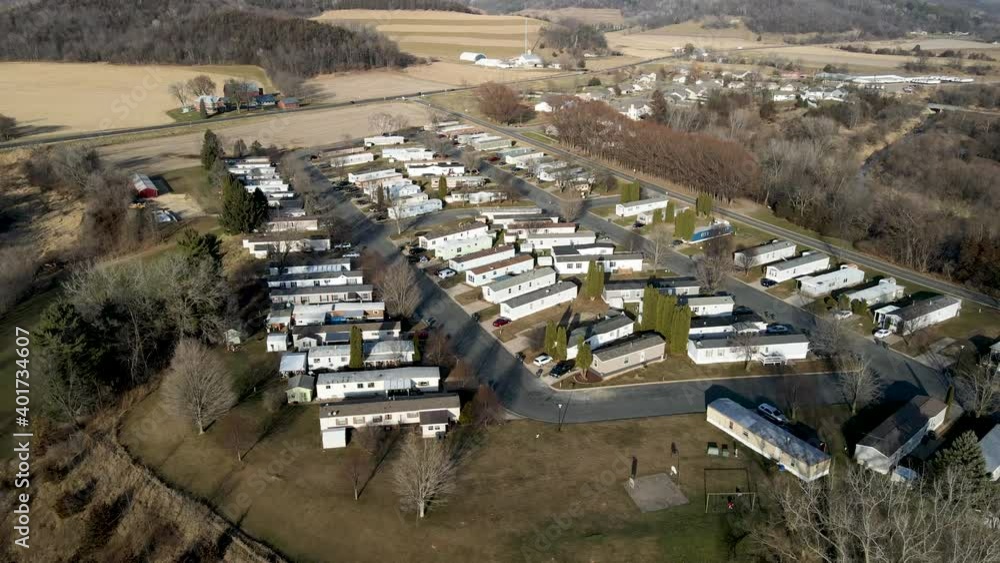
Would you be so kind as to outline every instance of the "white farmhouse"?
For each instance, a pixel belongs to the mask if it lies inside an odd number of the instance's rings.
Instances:
[[[764,278],[779,283],[802,276],[829,269],[830,265],[830,256],[821,253],[808,251],[803,253],[800,257],[785,260],[767,266]]]
[[[577,295],[577,286],[570,282],[563,281],[527,294],[522,295],[501,303],[500,315],[511,320],[517,320],[561,304],[573,301]]]
[[[866,272],[851,264],[846,264],[835,270],[814,276],[803,276],[798,279],[800,291],[804,295],[810,297],[819,297],[827,295],[836,290],[855,286],[864,282]]]
[[[748,342],[742,342],[729,336],[715,337],[689,338],[687,346],[688,357],[698,365],[741,362],[747,361],[748,352],[751,361],[759,361],[766,364],[775,363],[783,363],[789,360],[798,360],[807,358],[809,347],[809,340],[801,334],[759,334]]]
[[[618,217],[629,217],[647,213],[651,213],[658,209],[666,209],[670,199],[663,197],[655,197],[627,203],[616,203],[615,212]]]
[[[797,247],[796,244],[789,241],[780,241],[776,240],[763,245],[744,249],[734,252],[734,264],[740,268],[749,268],[766,265],[783,259],[787,259],[795,256]]]
[[[483,299],[487,302],[497,304],[555,284],[557,278],[555,270],[551,268],[542,268],[528,271],[518,275],[498,280],[482,288]]]
[[[368,370],[363,371],[323,373],[317,376],[316,398],[321,401],[336,400],[366,396],[388,395],[392,393],[405,393],[414,390],[427,393],[440,391],[440,373],[438,367],[424,367],[414,366],[408,367]]]

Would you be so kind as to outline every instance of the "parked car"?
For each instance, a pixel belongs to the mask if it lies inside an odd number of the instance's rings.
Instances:
[[[547,354],[542,353],[534,358],[533,364],[540,367],[546,365],[552,361],[552,357]]]
[[[760,285],[766,288],[772,287],[777,284],[777,282],[773,280],[771,280],[767,278],[762,278],[760,281]]]
[[[848,310],[838,310],[833,315],[835,319],[839,320],[843,320],[851,317],[854,314]]]
[[[574,363],[567,361],[557,363],[550,371],[550,375],[558,377],[564,375],[570,371],[574,367]]]
[[[437,272],[437,276],[441,279],[447,279],[453,277],[458,273],[456,271],[450,268],[443,268]]]
[[[787,333],[791,330],[787,325],[779,324],[772,324],[767,326],[766,331],[769,334],[783,334]]]
[[[882,339],[887,337],[891,335],[892,331],[888,329],[884,328],[880,328],[874,332],[874,337],[878,339]]]
[[[497,328],[502,327],[510,323],[512,321],[511,320],[504,317],[499,317],[493,321],[492,325]]]
[[[788,421],[781,411],[772,405],[763,402],[762,404],[758,405],[757,409],[760,414],[771,421],[778,424],[786,424]]]

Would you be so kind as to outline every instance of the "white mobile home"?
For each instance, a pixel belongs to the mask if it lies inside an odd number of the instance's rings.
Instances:
[[[434,157],[434,152],[422,146],[416,146],[414,147],[396,147],[383,149],[381,154],[383,158],[398,161],[407,162],[432,160]]]
[[[522,243],[522,251],[528,251],[547,250],[559,246],[571,246],[593,244],[596,240],[596,234],[591,231],[577,231],[579,232],[564,234],[532,234],[525,237]]]
[[[517,320],[558,305],[572,301],[577,297],[577,287],[574,283],[564,281],[509,300],[501,303],[500,315],[511,320]]]
[[[659,209],[666,209],[670,199],[663,197],[655,197],[622,204],[622,203],[616,204],[615,211],[616,215],[620,217],[628,217],[635,216],[646,213],[651,213]]]
[[[275,217],[265,222],[262,229],[267,232],[306,232],[319,230],[319,219],[316,217],[289,217]]]
[[[270,299],[272,303],[277,305],[282,304],[311,305],[328,303],[349,302],[370,301],[373,297],[373,285],[361,284],[363,285],[343,285],[309,286],[280,289],[282,288],[270,289]]]
[[[426,200],[430,198],[423,193],[420,186],[408,181],[403,181],[383,186],[368,186],[363,190],[371,199],[377,199],[378,190],[381,190],[386,199],[390,201],[394,201],[398,199],[406,199],[423,196],[422,200]]]
[[[455,257],[488,249],[493,246],[493,236],[487,235],[476,238],[457,240],[437,247],[434,251],[436,257],[442,260],[449,260]]]
[[[401,183],[404,179],[402,174],[394,169],[384,169],[360,173],[348,173],[348,181],[363,189],[373,187],[385,187],[397,183]]]
[[[904,307],[889,305],[874,311],[874,318],[877,325],[905,336],[932,325],[940,323],[960,315],[961,300],[948,296],[936,296],[927,299],[921,300]]]
[[[643,270],[643,255],[638,253],[587,254],[572,251],[573,247],[554,247],[553,252],[554,267],[560,275],[584,275],[588,272],[591,262],[596,262],[605,273],[631,272],[639,272]]]
[[[830,265],[830,256],[821,253],[808,251],[803,253],[800,257],[785,260],[767,266],[765,274],[765,278],[779,283],[802,276],[829,269]]]
[[[797,247],[796,244],[789,241],[781,241],[775,240],[766,244],[754,247],[744,249],[734,252],[734,264],[739,268],[749,268],[766,265],[783,259],[787,259],[795,256]]]
[[[373,342],[365,342],[363,365],[367,368],[375,368],[397,366],[413,362],[414,349],[413,340],[384,340]],[[348,367],[350,360],[350,344],[330,345],[311,348],[308,353],[308,364],[311,371],[335,371]]]
[[[486,176],[474,175],[462,175],[460,176],[445,176],[445,180],[447,188],[450,189],[468,187],[478,187],[486,184],[487,180]]]
[[[534,258],[528,254],[521,254],[502,261],[470,269],[466,273],[466,283],[474,287],[479,287],[492,282],[497,279],[509,276],[515,276],[524,272],[531,271],[534,267]]]
[[[330,165],[334,167],[343,166],[350,166],[374,161],[375,155],[370,152],[364,152],[362,153],[358,153],[332,157],[330,160]]]
[[[696,317],[711,316],[727,316],[732,314],[735,306],[735,302],[732,296],[685,296],[680,299],[680,305],[686,305],[692,310],[692,315]]]
[[[510,225],[515,224],[548,222],[549,223],[560,223],[560,218],[556,215],[540,214],[534,215],[501,215],[494,218],[490,222],[493,226],[506,228]]]
[[[401,136],[384,135],[382,136],[365,137],[363,141],[366,147],[379,146],[399,145],[405,143],[405,138]]]
[[[728,398],[721,398],[713,401],[707,407],[706,420],[720,430],[767,459],[775,461],[783,469],[805,481],[810,482],[829,474],[831,463],[830,456],[781,427],[769,422],[752,410],[744,408]]]
[[[334,258],[330,259],[324,259],[310,260],[307,264],[291,265],[270,264],[268,270],[270,276],[275,276],[295,274],[313,274],[350,271],[352,262],[349,258]]]
[[[408,163],[405,165],[407,172],[410,177],[439,176],[460,176],[466,173],[464,165],[458,162],[431,162],[429,163]]]
[[[905,292],[905,287],[897,284],[895,278],[883,278],[878,281],[878,283],[870,287],[849,292],[844,293],[851,302],[858,301],[865,303],[868,307],[892,302],[902,298]]]
[[[358,400],[351,400],[320,406],[320,425],[324,449],[346,447],[346,429],[373,425],[382,426],[420,425],[422,436],[426,438],[436,438],[444,435],[450,424],[458,420],[461,403],[458,396],[454,394],[429,394],[429,395],[374,401],[364,399]]]
[[[266,348],[267,352],[284,352],[288,350],[288,335],[283,332],[273,332],[266,335]]]
[[[939,428],[944,421],[948,406],[941,401],[927,396],[916,396],[859,441],[855,447],[854,459],[862,466],[883,474],[889,474],[902,459],[916,448],[927,434]]]
[[[348,285],[356,285],[363,284],[363,275],[361,271],[354,271],[345,270],[341,271],[330,271],[310,273],[283,274],[267,276],[267,286],[273,289],[287,289],[299,287],[314,287]]]
[[[291,328],[292,347],[297,351],[304,351],[319,346],[325,346],[335,344],[349,344],[351,331],[356,328],[360,331],[363,341],[393,340],[401,338],[401,323],[397,321],[384,321],[382,322],[350,323],[299,326]]]
[[[647,286],[653,286],[661,293],[669,295],[688,296],[696,296],[700,291],[700,286],[695,278],[687,277],[672,278],[649,280],[634,280],[612,281],[606,282],[602,296],[605,302],[611,307],[617,309],[624,309],[626,304],[635,303],[641,305],[644,292]]]
[[[254,258],[265,259],[274,254],[319,252],[331,250],[330,238],[319,236],[290,236],[286,234],[276,233],[274,234],[252,234],[243,240],[243,246]]]
[[[426,393],[440,391],[440,371],[438,367],[415,367],[408,367],[368,370],[352,372],[338,372],[319,374],[317,378],[316,398],[321,401],[336,400],[366,396],[388,395],[395,393],[406,393],[414,390]]]
[[[688,355],[693,362],[700,365],[723,363],[745,362],[749,353],[750,361],[758,361],[762,363],[783,363],[789,360],[798,360],[807,358],[809,347],[809,340],[801,334],[759,334],[748,342],[742,342],[729,336],[719,337],[715,336],[692,338],[688,340],[687,349]]]
[[[634,320],[626,314],[622,313],[591,324],[575,329],[568,335],[567,350],[567,360],[575,359],[579,350],[579,344],[581,340],[590,346],[592,350],[598,349],[615,341],[620,340],[632,335],[634,331]]]
[[[307,354],[303,352],[287,352],[281,355],[279,365],[279,374],[282,378],[286,378],[297,375],[302,375],[306,374],[308,370],[307,361]]]
[[[628,339],[615,342],[594,351],[592,369],[603,378],[624,371],[662,360],[665,352],[665,341],[661,336],[655,333],[645,333]]]
[[[487,203],[502,201],[506,198],[505,194],[497,191],[488,191],[482,190],[480,191],[453,191],[445,197],[445,201],[450,204],[457,203],[466,203],[470,205],[481,205]]]
[[[507,260],[515,256],[515,249],[513,245],[504,245],[477,252],[456,257],[449,261],[449,266],[458,272],[463,272],[475,268]]]
[[[495,138],[487,138],[474,139],[470,144],[477,151],[491,151],[511,146],[512,142],[510,139],[497,137]]]
[[[526,216],[540,215],[543,213],[542,209],[536,206],[513,206],[509,207],[504,207],[486,208],[479,210],[480,216],[484,217],[491,222],[495,220],[499,217]]]
[[[802,276],[798,280],[801,293],[809,297],[819,297],[827,295],[836,290],[855,286],[864,282],[865,272],[854,265],[846,264],[835,270],[814,276]]]
[[[401,199],[389,207],[387,214],[390,219],[407,218],[433,213],[443,209],[443,202],[439,199],[414,197],[410,198]]]
[[[702,317],[692,318],[688,337],[695,338],[710,336],[723,336],[736,333],[760,333],[766,329],[767,323],[757,314],[751,312],[747,313],[736,313],[732,315],[713,317]]]
[[[566,223],[554,222],[543,220],[523,222],[513,222],[506,225],[505,230],[507,235],[520,239],[526,238],[529,235],[554,234],[568,234],[575,233],[578,227],[576,223]]]
[[[498,280],[482,288],[483,299],[490,303],[501,303],[537,290],[554,285],[557,279],[556,272],[551,268],[542,268],[528,271],[518,275]]]
[[[447,244],[460,240],[479,238],[488,236],[489,226],[478,223],[474,223],[443,231],[433,232],[422,235],[418,238],[419,245],[429,251],[434,251]]]

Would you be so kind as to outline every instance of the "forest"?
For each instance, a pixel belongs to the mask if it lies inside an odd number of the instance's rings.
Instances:
[[[332,26],[260,9],[240,9],[238,3],[206,4],[188,0],[81,0],[68,5],[57,0],[41,1],[0,11],[0,60],[42,60],[139,64],[155,63],[178,64],[248,64],[261,66],[270,72],[283,72],[305,77],[337,71],[408,65],[414,62],[414,57],[400,51],[395,43],[370,28]],[[291,2],[265,2],[259,0],[251,4],[258,7],[282,6]]]

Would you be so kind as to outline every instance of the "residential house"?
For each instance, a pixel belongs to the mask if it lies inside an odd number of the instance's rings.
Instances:
[[[456,240],[438,246],[434,251],[436,257],[442,260],[449,260],[455,257],[491,248],[493,245],[493,237],[488,234],[477,238]]]
[[[515,298],[555,284],[557,280],[556,272],[551,268],[542,268],[532,270],[513,276],[501,279],[482,287],[483,300],[495,304],[504,302]]]
[[[281,109],[287,110],[296,109],[300,108],[300,102],[297,98],[293,97],[285,97],[279,101],[277,105]]]
[[[360,188],[364,189],[371,188],[379,188],[402,182],[404,179],[402,173],[390,168],[358,173],[348,173],[348,181]]]
[[[463,175],[459,176],[445,176],[446,185],[448,189],[476,187],[482,186],[487,182],[487,178],[485,176],[477,175]]]
[[[429,198],[423,193],[423,197],[415,196],[398,200],[388,208],[387,216],[391,219],[400,219],[414,217],[443,210],[443,203],[440,199]]]
[[[700,317],[692,318],[688,336],[694,338],[709,336],[723,336],[738,333],[760,333],[766,329],[767,324],[757,313],[750,312],[746,313],[735,313],[731,315],[721,316]]]
[[[292,347],[297,351],[304,351],[314,347],[336,344],[349,344],[351,331],[356,327],[360,330],[363,341],[393,340],[401,338],[401,323],[397,321],[384,321],[380,322],[344,323],[325,325],[310,325],[293,327],[291,331]]]
[[[776,263],[767,266],[764,277],[775,282],[779,283],[802,276],[829,269],[830,265],[830,256],[818,252],[806,251],[799,257],[790,259],[786,259]]]
[[[548,222],[552,223],[556,223],[560,222],[560,218],[556,215],[544,214],[538,214],[534,215],[501,215],[490,221],[494,227],[505,228],[511,224],[532,223]],[[479,219],[484,221],[484,218]]]
[[[573,301],[577,295],[577,286],[570,282],[563,281],[508,300],[501,303],[500,315],[511,320],[516,320],[539,312],[552,307]]]
[[[456,241],[461,240],[474,239],[488,236],[489,226],[478,223],[473,223],[446,230],[421,235],[418,239],[419,246],[430,251],[434,251],[441,247]]]
[[[604,273],[633,272],[640,272],[643,268],[643,254],[635,253],[586,254],[575,251],[575,247],[566,247],[560,246],[552,249],[555,270],[561,275],[585,275],[588,271],[591,262],[597,262]]]
[[[622,313],[605,318],[597,322],[580,327],[574,330],[568,335],[567,350],[567,360],[575,359],[579,350],[579,345],[581,341],[588,344],[592,350],[596,350],[615,341],[623,339],[632,335],[634,331],[634,320],[626,314]]]
[[[749,268],[766,265],[777,261],[790,258],[795,256],[797,247],[794,242],[774,240],[769,243],[749,248],[739,250],[734,253],[734,264],[739,268]]]
[[[454,138],[461,134],[472,134],[472,132],[477,131],[477,126],[470,124],[465,124],[457,123],[453,125],[442,126],[438,131],[441,134],[447,137]]]
[[[809,349],[809,341],[803,334],[773,334],[761,333],[750,339],[736,338],[731,335],[719,336],[701,336],[689,338],[687,348],[689,358],[696,364],[700,365],[755,361],[765,364],[783,364],[790,360],[801,360],[807,357]]]
[[[363,364],[365,368],[376,368],[402,365],[413,363],[414,345],[412,340],[382,340],[373,342],[364,342],[364,352]],[[334,371],[347,368],[350,361],[350,344],[339,344],[315,347],[310,349],[308,353],[308,363],[310,371]]]
[[[765,419],[754,411],[743,407],[729,398],[720,398],[711,402],[707,407],[706,420],[711,424],[747,447],[768,459],[776,462],[779,468],[792,474],[804,481],[811,482],[829,474],[831,463],[831,457],[785,429]]]
[[[330,165],[334,167],[343,166],[349,166],[371,162],[375,161],[375,157],[374,153],[368,152],[364,152],[360,153],[356,153],[339,156],[335,156],[330,159]]]
[[[440,389],[440,370],[437,366],[431,367],[412,366],[408,367],[379,369],[360,371],[324,373],[317,376],[316,385],[316,398],[321,401],[339,400],[367,396],[380,396],[405,395],[415,391],[426,393],[437,393]]]
[[[292,310],[289,308],[272,308],[268,314],[265,325],[267,332],[285,332],[292,324]]]
[[[505,226],[506,235],[519,239],[525,238],[529,235],[548,234],[570,234],[576,232],[577,228],[577,223],[554,223],[550,221],[541,220],[537,221],[510,223]]]
[[[288,335],[284,332],[269,332],[266,337],[266,348],[267,352],[286,352],[288,349]]]
[[[307,232],[319,230],[319,219],[316,217],[308,217],[304,216],[294,217],[286,216],[284,217],[278,216],[271,218],[263,224],[263,230],[266,232]]]
[[[503,192],[495,191],[484,191],[453,191],[445,197],[445,201],[450,204],[459,203],[463,203],[471,205],[481,205],[487,203],[502,201],[507,198]]]
[[[852,264],[844,264],[835,270],[814,276],[803,276],[798,279],[800,292],[807,297],[819,297],[827,295],[836,290],[855,286],[864,282],[865,272]]]
[[[320,406],[320,425],[324,449],[346,447],[346,430],[350,428],[359,428],[371,425],[385,426],[420,425],[422,437],[435,438],[444,434],[450,424],[458,420],[461,404],[457,394],[436,394],[377,401],[365,400],[352,400]]]
[[[905,336],[927,327],[959,316],[961,307],[961,300],[948,296],[937,296],[917,301],[907,306],[899,307],[892,305],[888,305],[873,311],[876,324],[881,327]]]
[[[406,139],[402,136],[394,135],[379,135],[381,136],[365,137],[363,140],[365,146],[368,147],[377,146],[400,145],[404,143]]]
[[[404,162],[425,161],[433,160],[434,156],[434,151],[428,149],[422,146],[414,146],[412,147],[384,148],[381,152],[382,158]]]
[[[487,284],[497,279],[509,276],[514,276],[533,269],[535,262],[533,257],[529,254],[521,254],[502,261],[470,269],[466,271],[466,283],[474,287],[479,287]]]
[[[304,374],[302,375],[295,375],[288,378],[286,389],[286,396],[288,404],[308,403],[312,402],[316,383],[316,379],[313,375]]]
[[[474,150],[479,151],[493,151],[512,146],[512,140],[505,138],[488,136],[486,137],[474,140],[470,143]]]
[[[616,204],[615,211],[616,215],[620,217],[625,217],[636,216],[645,213],[651,213],[658,209],[666,209],[670,199],[663,197],[656,197],[625,203],[620,203]]]
[[[890,474],[902,459],[916,448],[927,434],[936,430],[943,424],[948,407],[941,400],[925,396],[916,396],[859,441],[855,447],[854,459],[862,466],[883,474]]]
[[[720,296],[682,296],[679,301],[681,305],[686,305],[692,310],[692,315],[696,317],[709,316],[725,316],[732,315],[735,306],[735,302],[732,296],[724,295]]]
[[[610,281],[606,282],[602,296],[604,301],[611,307],[617,309],[625,309],[627,304],[638,304],[641,312],[641,304],[644,293],[646,287],[652,285],[662,294],[683,296],[688,295],[697,295],[700,291],[700,286],[694,277],[677,277],[675,278],[664,278],[652,280],[632,280]]]
[[[474,268],[508,260],[516,255],[514,246],[508,244],[453,258],[449,261],[449,267],[460,273]]]
[[[351,321],[374,321],[384,319],[385,311],[385,302],[345,302],[340,303],[309,305],[297,305],[292,309],[292,327],[344,323]]]
[[[318,287],[327,286],[358,285],[363,283],[363,272],[359,271],[341,270],[343,271],[330,271],[272,275],[267,277],[267,284],[270,289],[285,289],[301,287]]]
[[[530,216],[543,214],[542,209],[536,206],[511,206],[508,207],[484,208],[479,210],[480,216],[485,217],[488,221],[493,222],[499,217],[522,216]]]
[[[327,258],[311,260],[306,264],[291,265],[269,264],[268,271],[270,276],[276,276],[294,274],[317,274],[322,273],[350,271],[352,266],[351,259],[347,258]]]
[[[283,378],[289,378],[296,375],[303,375],[308,372],[307,353],[303,352],[286,352],[281,355],[279,363],[279,375]]]
[[[573,233],[545,234],[530,234],[525,237],[521,243],[521,247],[522,251],[529,251],[548,250],[558,246],[566,246],[587,245],[595,243],[596,239],[596,234],[591,231],[580,231]]]
[[[629,369],[634,369],[643,365],[659,361],[664,358],[665,350],[665,340],[657,333],[643,333],[627,340],[619,341],[594,351],[591,369],[602,377],[607,377]]]
[[[272,303],[277,305],[282,304],[310,305],[330,303],[371,301],[373,297],[373,286],[369,284],[359,285],[338,285],[297,287],[284,289],[278,288],[270,290],[270,299]]]
[[[881,278],[875,285],[862,289],[843,293],[852,302],[859,301],[864,303],[869,307],[892,302],[902,298],[905,291],[905,287],[898,285],[895,278]]]
[[[979,442],[979,446],[983,454],[985,461],[985,468],[989,480],[994,482],[1000,480],[1000,424],[993,427]]]
[[[264,234],[252,234],[243,239],[243,246],[254,258],[265,259],[274,254],[319,252],[331,250],[330,238],[318,235],[306,236],[281,233],[266,233]]]

